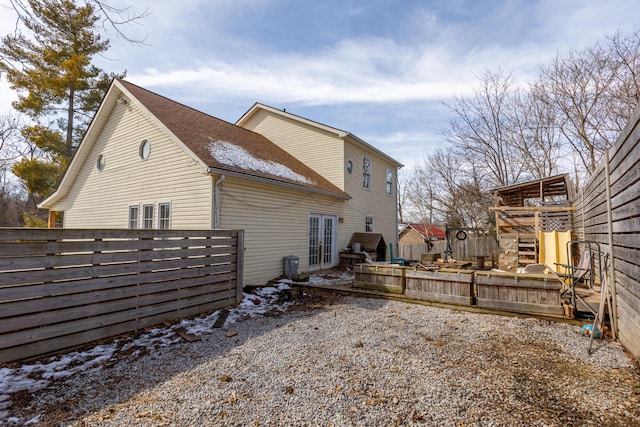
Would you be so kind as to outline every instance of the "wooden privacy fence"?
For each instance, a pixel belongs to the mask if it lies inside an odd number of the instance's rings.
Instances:
[[[614,315],[617,319],[619,338],[622,344],[636,357],[640,357],[640,252],[640,168],[640,109],[637,109],[614,145],[605,154],[605,158],[588,181],[581,193],[576,196],[575,204],[574,229],[578,239],[596,241],[600,243],[602,249],[610,255],[610,272],[611,281],[614,286]]]
[[[497,259],[498,255],[498,244],[494,233],[490,233],[486,235],[477,236],[469,234],[465,240],[461,240],[457,239],[454,232],[451,237],[451,248],[453,252],[453,259],[460,260],[474,260],[473,257],[480,255],[485,255],[489,261],[493,258]],[[399,257],[411,260],[421,260],[421,254],[433,253],[432,254],[438,253],[443,257],[446,249],[446,240],[432,241],[432,245],[430,248],[426,243],[420,244],[399,244],[398,249]]]
[[[0,363],[17,360],[62,350],[97,340],[118,335],[179,318],[191,316],[236,304],[242,300],[243,232],[227,230],[91,230],[69,229],[0,229]]]

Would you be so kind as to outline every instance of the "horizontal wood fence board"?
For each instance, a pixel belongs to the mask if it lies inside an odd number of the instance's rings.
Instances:
[[[166,319],[184,317],[183,312],[191,307],[203,305],[211,301],[211,295],[199,295],[194,297],[190,297],[180,300],[164,301],[159,297],[158,302],[148,305],[143,305],[131,309],[55,324],[51,324],[35,329],[24,330],[3,334],[3,344],[8,347],[45,339],[53,337],[59,337],[96,328],[108,326],[141,318],[162,315]],[[235,291],[224,290],[217,294],[216,300],[226,300],[235,297]],[[146,302],[152,302],[153,298],[148,298]]]
[[[17,313],[10,317],[3,313],[3,317],[7,317],[0,324],[0,333],[15,331],[40,326],[43,312],[47,312],[47,322],[55,323],[73,320],[142,306],[173,299],[179,299],[199,294],[214,293],[232,288],[235,290],[235,282],[229,281],[212,281],[210,276],[190,279],[187,286],[179,281],[164,282],[139,286],[120,287],[98,292],[88,292],[40,299],[21,301],[11,305],[23,309],[22,313]]]
[[[563,316],[564,310],[561,306],[557,306],[542,304],[526,303],[512,302],[501,300],[491,300],[478,297],[476,300],[477,306],[482,308],[505,311],[543,315],[558,316]]]
[[[162,322],[200,313],[214,307],[223,308],[239,302],[238,295],[242,295],[242,272],[237,268],[243,264],[243,232],[235,230],[93,230],[67,229],[14,229],[0,228],[0,363],[77,346],[90,341],[128,332]]]
[[[44,228],[0,228],[0,241],[48,241],[78,239],[87,239],[91,240],[100,239],[173,239],[179,239],[187,237],[192,238],[238,238],[238,230],[163,230],[141,229],[64,229],[58,228],[54,229]]]
[[[622,285],[617,293],[619,299],[623,300],[632,312],[636,314],[633,316],[636,320],[639,325],[640,323],[640,298],[632,292],[627,288]]]
[[[473,270],[461,270],[445,269],[430,271],[412,270],[410,269],[405,272],[405,277],[433,279],[445,281],[472,283],[475,271]]]
[[[75,254],[77,253],[34,256],[28,257],[6,257],[0,258],[0,270],[24,270],[44,268],[55,268],[72,267],[80,265],[90,265],[111,264],[134,261],[138,262],[163,260],[173,258],[180,258],[213,257],[224,254],[235,254],[236,248],[228,247],[214,247],[210,248],[185,249],[181,248],[169,249],[159,249],[146,251],[104,252],[85,254]]]
[[[634,304],[634,307],[638,307],[638,311],[640,314],[640,283],[634,278],[630,277],[626,275],[617,269],[616,274],[616,281],[619,286],[623,291],[618,290],[618,286],[616,289],[620,292],[628,292],[628,299],[637,299],[636,304]]]
[[[638,160],[637,149],[640,139],[640,126],[630,131],[631,132],[623,137],[627,140],[622,144],[617,143],[609,149],[610,159],[610,169],[615,170],[619,169],[624,170],[628,170],[634,165],[635,161],[625,162],[629,157],[636,161]],[[620,135],[624,135],[624,130]]]
[[[236,287],[236,272],[222,274],[190,277],[188,281],[182,280],[151,282],[140,285],[136,283],[118,283],[114,281],[113,286],[97,290],[93,289],[82,292],[83,286],[76,286],[76,293],[69,293],[36,297],[29,299],[16,300],[9,303],[0,303],[0,319],[33,313],[38,313],[86,304],[94,304],[98,302],[121,298],[132,297],[140,294],[167,291],[177,286],[186,288],[206,284],[228,284],[232,287]],[[2,325],[0,320],[0,330]]]
[[[51,338],[43,341],[31,342],[24,344],[7,348],[0,348],[0,362],[6,362],[28,358],[36,356],[73,348],[91,342],[120,335],[125,334],[176,319],[193,316],[206,312],[210,312],[233,305],[233,300],[220,300],[182,310],[179,316],[173,317],[168,317],[164,314],[135,319],[130,321],[108,326],[84,331],[60,337]]]
[[[614,210],[628,203],[636,202],[640,197],[640,182],[636,182],[623,190],[626,190],[614,196],[611,198],[612,206]]]
[[[174,239],[168,240],[164,239],[150,240],[146,239],[90,240],[73,240],[33,242],[29,241],[23,241],[16,245],[16,241],[6,242],[7,241],[0,242],[0,257],[10,256],[9,257],[29,255],[55,254],[64,253],[70,254],[75,253],[85,253],[119,251],[126,251],[147,250],[159,248],[206,247],[232,247],[234,240],[230,238],[216,239],[208,238],[203,239]],[[166,244],[168,241],[175,242],[175,246]]]
[[[235,264],[236,255],[223,256],[170,260],[143,262],[134,261],[127,263],[79,266],[64,268],[44,269],[20,272],[0,272],[0,281],[3,285],[10,284],[31,284],[69,280],[80,278],[94,278],[157,271],[165,271],[175,269],[184,269],[214,265]]]
[[[429,271],[407,270],[405,273],[405,295],[415,298],[428,301],[466,305],[470,305],[474,303],[473,282],[474,270],[461,270],[458,272],[447,271]]]
[[[514,287],[536,288],[543,289],[558,290],[562,288],[562,282],[554,276],[539,274],[522,274],[514,275],[513,273],[509,274],[494,272],[490,272],[478,271],[475,276],[475,283],[486,285]]]
[[[97,278],[80,278],[73,280],[43,284],[36,284],[16,286],[8,286],[0,287],[0,303],[11,301],[80,293],[140,284],[160,282],[181,278],[186,281],[194,277],[199,277],[203,275],[214,276],[225,274],[230,274],[235,278],[236,273],[235,264],[223,264],[221,265],[203,266],[198,268],[182,269],[175,269],[167,271],[155,271]],[[0,311],[0,317],[2,317],[2,311]],[[222,278],[217,280],[226,280]]]
[[[619,339],[625,343],[625,347],[633,354],[640,354],[640,336],[637,332],[640,328],[640,316],[636,310],[628,304],[627,300],[623,299],[618,299],[618,317]]]

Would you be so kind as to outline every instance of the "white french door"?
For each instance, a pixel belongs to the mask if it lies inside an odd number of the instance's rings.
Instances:
[[[337,232],[336,228],[337,220],[337,215],[310,213],[309,216],[308,239],[308,265],[310,269],[330,268],[336,264],[336,236]]]

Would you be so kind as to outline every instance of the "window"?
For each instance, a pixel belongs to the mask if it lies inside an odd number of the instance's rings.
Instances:
[[[159,212],[158,229],[170,229],[170,203],[159,203]]]
[[[370,189],[371,187],[371,162],[369,158],[367,157],[363,157],[363,188]]]
[[[105,158],[103,154],[100,154],[97,159],[96,166],[97,170],[100,171],[104,170],[105,164]]]
[[[374,221],[373,217],[366,217],[365,222],[365,232],[373,232],[374,230]]]
[[[141,143],[139,147],[139,155],[140,159],[145,160],[149,157],[150,151],[150,142],[146,139],[144,139]]]
[[[135,205],[137,206],[129,206],[129,211],[128,228],[131,229],[137,229],[138,227],[139,211],[139,206]]]
[[[393,172],[391,169],[387,169],[386,172],[386,191],[388,195],[392,195],[393,191]]]
[[[153,204],[143,205],[143,228],[148,229],[152,229],[153,227],[154,210],[154,206]]]
[[[346,168],[349,175],[351,175],[353,172],[353,162],[350,160],[348,160],[346,164]]]

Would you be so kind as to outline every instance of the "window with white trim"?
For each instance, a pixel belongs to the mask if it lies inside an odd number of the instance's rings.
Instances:
[[[159,203],[159,210],[158,229],[170,229],[171,207],[170,203]]]
[[[365,219],[365,232],[374,232],[374,218],[369,216],[368,215]]]
[[[130,229],[138,229],[139,211],[139,206],[137,205],[131,205],[133,206],[129,206],[128,227]]]
[[[393,193],[393,172],[389,167],[386,171],[386,189],[387,195],[392,195]]]
[[[364,156],[363,159],[363,188],[370,189],[371,187],[371,161],[368,157]]]
[[[143,206],[143,228],[146,229],[153,229],[154,208],[154,204],[146,204],[144,205]]]

